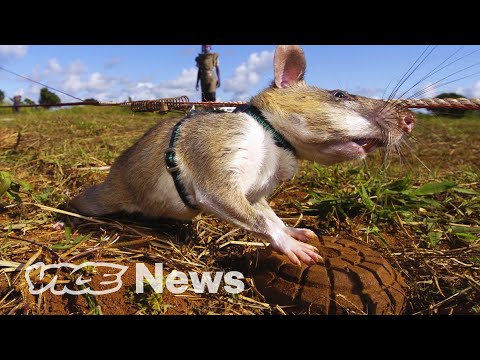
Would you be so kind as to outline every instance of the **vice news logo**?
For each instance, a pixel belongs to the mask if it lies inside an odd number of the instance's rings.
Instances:
[[[66,294],[75,295],[89,294],[96,295],[102,295],[116,292],[123,286],[122,275],[127,271],[128,266],[102,262],[85,262],[81,264],[63,263],[45,265],[43,262],[38,262],[27,267],[25,271],[25,277],[31,294],[38,295],[50,290],[55,295],[62,295]],[[149,283],[156,293],[163,293],[165,288],[173,294],[182,294],[190,288],[196,293],[218,293],[223,280],[223,289],[230,294],[237,294],[243,291],[245,287],[243,281],[244,277],[242,273],[237,271],[223,272],[215,272],[212,279],[212,272],[202,272],[199,277],[199,273],[191,271],[187,273],[174,270],[164,278],[163,263],[156,263],[154,276],[143,263],[136,263],[135,267],[136,275],[136,293],[143,293],[145,282]],[[98,270],[102,267],[106,270],[101,272],[102,280],[98,283],[102,288],[93,289],[90,285],[92,278],[84,275],[83,270],[94,268]],[[70,275],[79,275],[74,281],[64,284],[58,283],[58,269],[65,271],[70,271]],[[31,274],[35,271],[37,281],[32,281]],[[38,276],[36,273],[39,268]]]

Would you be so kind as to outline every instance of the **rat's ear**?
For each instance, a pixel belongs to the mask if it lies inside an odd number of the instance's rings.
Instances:
[[[306,62],[303,50],[297,45],[278,45],[275,51],[274,60],[274,67],[275,85],[279,88],[285,88],[290,86],[294,83],[303,80],[306,68]]]

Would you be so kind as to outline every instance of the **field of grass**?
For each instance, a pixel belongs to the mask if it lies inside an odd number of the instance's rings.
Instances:
[[[19,266],[40,261],[50,263],[58,258],[69,261],[102,260],[122,264],[163,262],[166,269],[211,271],[235,269],[244,254],[256,251],[256,247],[244,243],[256,241],[252,236],[210,216],[200,216],[190,224],[142,224],[103,219],[83,222],[77,229],[51,230],[59,215],[54,209],[92,184],[102,181],[108,173],[106,169],[119,154],[159,120],[182,114],[172,112],[165,115],[132,113],[129,109],[112,108],[81,107],[58,110],[28,110],[15,115],[4,109],[0,114],[0,314],[102,313],[187,314],[283,314],[282,308],[264,302],[251,279],[247,278],[245,291],[236,297],[227,293],[187,295],[180,297],[148,291],[142,295],[132,292],[133,279],[124,293],[98,298],[88,295],[73,297],[34,296],[29,293],[25,280],[17,270]],[[381,152],[360,163],[347,163],[329,167],[304,162],[294,179],[279,186],[270,199],[273,208],[286,223],[310,228],[320,235],[338,236],[364,243],[379,250],[404,277],[409,287],[406,314],[472,314],[480,311],[480,118],[471,117],[455,119],[421,116],[401,159],[395,154],[383,161]]]

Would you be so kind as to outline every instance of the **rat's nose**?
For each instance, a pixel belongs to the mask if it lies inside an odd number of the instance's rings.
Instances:
[[[412,130],[414,126],[415,122],[415,116],[414,118],[413,114],[408,114],[402,116],[400,125],[402,130],[406,133],[410,133]]]

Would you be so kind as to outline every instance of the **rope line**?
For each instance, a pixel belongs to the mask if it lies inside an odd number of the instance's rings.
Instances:
[[[473,110],[480,109],[480,99],[478,98],[473,99],[461,98],[446,98],[442,99],[438,98],[426,98],[424,99],[418,99],[400,100],[401,105],[410,108],[444,108],[467,109]]]
[[[84,105],[95,106],[119,106],[130,107],[133,112],[142,112],[167,111],[177,109],[187,109],[193,106],[212,107],[237,107],[248,103],[244,101],[212,102],[191,102],[187,96],[181,96],[181,97],[150,100],[119,102],[108,102],[86,101],[66,103],[46,104],[20,105],[17,107],[51,107],[74,106]],[[468,98],[426,98],[420,99],[396,100],[396,104],[409,108],[426,108],[430,109],[441,108],[450,108],[472,110],[480,110],[480,98],[466,99]],[[11,108],[13,105],[2,105],[0,108]]]

